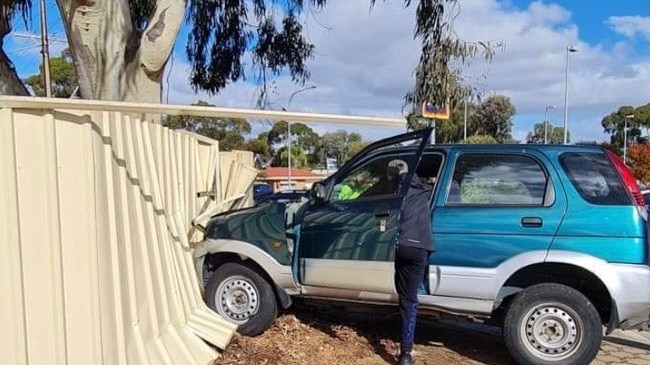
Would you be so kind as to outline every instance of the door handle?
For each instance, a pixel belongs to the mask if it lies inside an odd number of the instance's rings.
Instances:
[[[375,210],[374,214],[376,218],[378,221],[379,228],[379,232],[385,232],[387,227],[387,222],[390,215],[390,213],[388,209],[382,208],[378,208],[380,209]]]
[[[542,218],[538,217],[524,217],[521,219],[521,223],[523,227],[536,228],[542,227],[543,226],[543,222]]]
[[[375,217],[378,218],[388,218],[390,214],[388,210],[376,210],[375,213]]]

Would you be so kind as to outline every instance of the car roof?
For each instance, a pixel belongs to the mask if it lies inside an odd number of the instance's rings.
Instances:
[[[497,151],[521,150],[522,148],[538,150],[544,152],[564,152],[568,151],[581,152],[602,152],[604,148],[597,145],[560,145],[538,144],[503,144],[499,143],[487,144],[431,144],[425,147],[425,152],[440,151],[448,151],[459,148],[467,151],[478,150],[484,151],[487,149]],[[407,146],[391,146],[378,149],[370,153],[372,154],[393,151],[409,151],[416,150],[418,146],[411,145]]]

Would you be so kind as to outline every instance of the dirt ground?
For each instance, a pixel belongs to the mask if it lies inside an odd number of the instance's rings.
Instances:
[[[276,321],[273,327],[260,336],[253,338],[236,336],[221,357],[212,364],[253,365],[274,364],[283,365],[314,364],[312,365],[349,364],[380,365],[396,364],[400,331],[400,321],[396,308],[373,309],[371,313],[345,308],[314,306],[303,303],[293,307],[291,311],[280,316]],[[484,364],[507,365],[515,363],[507,353],[504,345],[497,336],[486,336],[478,332],[464,331],[435,320],[419,320],[416,334],[416,343],[413,354],[417,364],[428,365]]]

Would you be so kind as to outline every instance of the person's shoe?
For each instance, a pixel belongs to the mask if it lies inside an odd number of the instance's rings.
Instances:
[[[399,365],[413,365],[414,363],[413,359],[410,353],[411,352],[405,352],[400,354],[398,362],[399,362]]]

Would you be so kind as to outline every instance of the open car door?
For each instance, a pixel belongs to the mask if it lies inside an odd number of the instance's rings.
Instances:
[[[294,252],[294,272],[306,295],[317,295],[321,293],[353,299],[363,299],[365,295],[393,294],[394,253],[398,226],[399,211],[409,185],[400,182],[410,181],[429,141],[432,129],[428,128],[378,141],[367,147],[346,164],[322,186],[326,196],[311,200],[303,211],[299,242]]]

